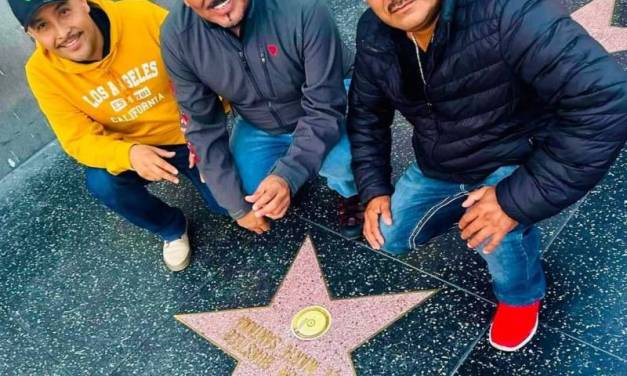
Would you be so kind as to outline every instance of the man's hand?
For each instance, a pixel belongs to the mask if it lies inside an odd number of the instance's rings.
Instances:
[[[241,227],[260,235],[261,234],[270,230],[270,225],[264,217],[260,218],[255,215],[254,211],[251,211],[243,217],[237,220],[237,224]]]
[[[384,239],[380,231],[379,224],[379,216],[381,215],[385,224],[389,226],[392,226],[391,201],[391,197],[387,195],[385,196],[379,196],[370,200],[365,210],[364,217],[365,220],[363,228],[363,234],[366,239],[372,248],[378,251],[384,243]]]
[[[166,180],[178,185],[179,179],[175,176],[179,173],[176,168],[167,162],[164,158],[171,158],[175,156],[175,152],[173,152],[147,145],[133,145],[130,150],[130,160],[132,168],[143,178],[150,181],[155,181]]]
[[[273,219],[280,219],[286,214],[291,202],[290,190],[289,185],[285,179],[276,175],[268,175],[260,184],[254,194],[245,197],[245,200],[253,205],[253,211],[258,218],[267,217]]]
[[[459,224],[462,239],[466,240],[469,248],[475,249],[489,240],[489,243],[483,248],[483,252],[488,254],[498,247],[505,236],[517,226],[518,222],[507,215],[502,209],[497,200],[495,187],[489,186],[471,192],[462,206],[467,209]]]

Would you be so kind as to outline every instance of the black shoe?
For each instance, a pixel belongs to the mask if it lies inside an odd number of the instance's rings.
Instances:
[[[364,218],[364,210],[359,200],[358,195],[348,198],[340,197],[338,201],[338,215],[341,235],[348,239],[354,240],[359,238],[362,233]]]

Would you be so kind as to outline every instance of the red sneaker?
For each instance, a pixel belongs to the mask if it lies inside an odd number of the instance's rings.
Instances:
[[[523,306],[513,306],[502,303],[498,304],[496,311],[490,330],[489,340],[491,345],[496,348],[503,351],[512,352],[521,348],[529,342],[535,334],[538,326],[539,316],[540,302],[539,300],[531,304]]]

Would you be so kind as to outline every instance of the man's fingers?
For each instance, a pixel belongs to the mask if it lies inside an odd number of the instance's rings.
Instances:
[[[493,252],[500,244],[506,235],[506,233],[498,233],[493,235],[489,243],[484,247],[483,251],[485,254],[489,254]]]
[[[476,249],[482,245],[482,244],[488,240],[488,238],[494,234],[494,229],[488,227],[484,227],[473,236],[469,239],[467,244],[469,248]]]
[[[160,180],[164,180],[177,184],[179,183],[179,179],[177,177],[162,169],[158,165],[154,165],[152,169],[151,169],[153,174],[158,178],[152,181]]]
[[[384,243],[384,239],[380,231],[379,220],[379,216],[377,215],[371,223],[371,230],[379,246],[379,249]]]
[[[147,180],[152,181],[166,180],[171,182],[175,184],[179,184],[179,179],[174,175],[178,174],[178,170],[173,166],[168,163],[164,160],[158,157],[154,157],[147,166],[146,170],[141,176]]]
[[[282,207],[282,209],[278,214],[278,218],[281,218],[285,216],[290,206],[291,202],[291,200],[289,194],[288,194]]]
[[[172,175],[176,175],[178,174],[178,170],[172,165],[164,160],[159,158],[155,162],[156,165],[161,169],[167,172]]]
[[[464,208],[468,208],[472,206],[477,200],[474,199],[474,196],[469,195],[463,203],[462,202],[462,207]]]
[[[157,181],[161,180],[160,173],[158,172],[162,171],[155,166],[156,165],[150,164],[144,164],[146,165],[138,166],[137,169],[137,173],[144,179],[150,181]]]
[[[276,196],[277,196],[277,192],[275,191],[265,191],[254,203],[252,209],[256,212],[257,212],[262,209],[272,201],[273,201]]]
[[[462,207],[467,208],[471,207],[473,205],[482,198],[486,191],[487,191],[487,187],[485,187],[474,191],[469,194],[466,200],[462,203]]]
[[[272,219],[279,219],[283,217],[287,211],[289,204],[289,198],[285,198],[280,200],[275,199],[274,201],[269,204],[263,209],[260,212],[262,215]]]
[[[262,217],[267,216],[271,218],[279,214],[283,209],[285,202],[285,197],[282,196],[278,194],[261,209],[256,212],[257,217]],[[254,206],[253,209],[254,211]]]
[[[262,187],[258,187],[256,191],[251,195],[245,196],[245,200],[250,203],[255,203],[262,195],[265,191]]]
[[[168,181],[174,184],[179,184],[180,181],[179,180],[177,177],[164,172],[164,173],[161,174],[161,179],[164,180]]]
[[[279,214],[277,219],[283,218],[286,215],[289,208],[289,201],[288,203],[284,208]]]
[[[371,231],[369,226],[364,226],[363,234],[371,248],[372,248],[379,251],[380,247]]]
[[[386,225],[391,226],[393,222],[392,217],[390,205],[389,201],[386,201],[382,204],[381,209],[381,215],[383,220]]]
[[[479,210],[475,207],[466,211],[466,212],[462,217],[459,222],[458,226],[462,232],[465,228],[467,226],[476,219],[479,215]]]
[[[463,240],[467,240],[471,238],[475,233],[481,230],[483,226],[483,222],[481,220],[475,219],[475,220],[464,227],[463,231],[461,231],[461,237]]]
[[[150,148],[158,155],[165,158],[171,158],[175,156],[177,154],[173,151],[169,151],[156,147],[155,147]]]
[[[364,227],[364,234],[367,240],[373,249],[378,250],[380,249],[382,243],[380,243],[378,238],[376,234],[378,231],[378,214],[372,211],[368,211],[366,214],[366,221]]]
[[[373,249],[374,247],[372,240],[371,242],[370,233],[370,221],[368,216],[368,212],[366,212],[364,216],[364,222],[362,230],[362,234],[368,243]]]
[[[145,171],[144,173],[140,174],[141,177],[146,180],[151,181],[157,181],[161,179],[158,177],[153,173],[149,171]]]

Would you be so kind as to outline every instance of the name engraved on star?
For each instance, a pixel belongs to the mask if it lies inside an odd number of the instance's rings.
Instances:
[[[319,360],[303,351],[293,344],[284,344],[280,337],[260,324],[245,316],[239,319],[236,324],[225,333],[223,338],[230,347],[244,358],[262,369],[267,370],[276,362],[280,363],[280,370],[274,375],[279,376],[295,376],[314,375],[322,368]],[[327,376],[340,376],[336,371],[326,369],[323,374]]]
[[[290,343],[282,352],[282,359],[294,367],[305,372],[309,375],[314,374],[318,369],[320,365],[319,361],[312,357],[307,354]]]
[[[280,339],[269,330],[265,328],[246,317],[243,317],[238,320],[237,324],[224,334],[224,340],[234,349],[247,359],[262,369],[267,369],[276,361],[276,357],[273,353],[277,346]]]

